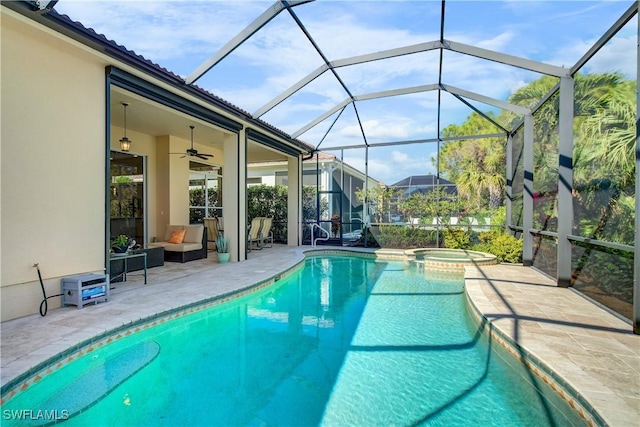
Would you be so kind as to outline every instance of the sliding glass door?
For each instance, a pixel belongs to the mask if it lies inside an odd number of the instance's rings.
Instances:
[[[111,239],[122,234],[134,239],[141,244],[145,241],[145,164],[145,157],[111,150],[110,171],[110,221]]]

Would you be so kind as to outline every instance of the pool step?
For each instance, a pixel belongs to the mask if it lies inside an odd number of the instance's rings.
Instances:
[[[105,359],[104,362],[92,368],[61,389],[53,396],[43,402],[39,405],[42,411],[46,411],[57,414],[65,419],[71,418],[99,402],[118,386],[154,360],[160,352],[160,345],[155,341],[146,341],[135,345]],[[56,422],[46,418],[39,423],[35,425],[50,425]]]

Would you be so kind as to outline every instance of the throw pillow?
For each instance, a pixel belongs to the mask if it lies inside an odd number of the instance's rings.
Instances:
[[[183,242],[185,234],[186,234],[186,229],[182,229],[184,230],[177,230],[173,232],[172,233],[170,238],[167,243],[177,244],[181,244]]]

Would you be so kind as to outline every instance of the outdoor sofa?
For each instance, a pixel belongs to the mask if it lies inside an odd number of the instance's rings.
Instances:
[[[171,262],[179,262],[183,263],[188,261],[207,258],[207,231],[205,226],[201,224],[196,224],[192,225],[168,225],[163,240],[161,241],[150,243],[149,247],[164,247],[164,260]]]

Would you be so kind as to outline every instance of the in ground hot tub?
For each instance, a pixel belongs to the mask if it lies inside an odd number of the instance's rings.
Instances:
[[[458,271],[463,270],[465,266],[493,265],[498,263],[495,255],[482,252],[457,249],[431,248],[420,248],[406,251],[405,253],[411,262],[413,262],[419,267],[430,270],[451,271]]]

